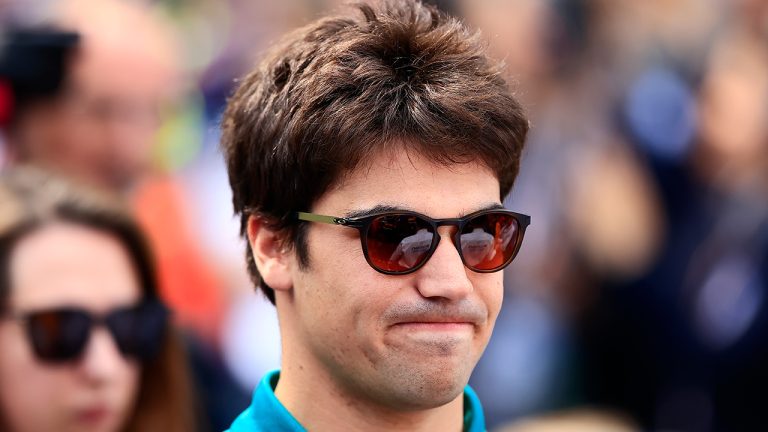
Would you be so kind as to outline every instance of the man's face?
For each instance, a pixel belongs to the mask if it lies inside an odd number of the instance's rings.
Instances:
[[[287,351],[299,358],[285,358],[284,363],[316,365],[322,377],[349,397],[400,410],[433,408],[448,403],[460,395],[491,334],[503,297],[502,272],[480,274],[466,268],[450,238],[455,227],[439,227],[440,244],[428,262],[413,274],[395,276],[381,274],[369,266],[363,255],[358,230],[325,224],[311,224],[308,233],[309,268],[302,269],[292,265],[293,291],[289,306],[278,303],[281,325],[290,320],[291,334],[284,334]],[[415,211],[434,218],[456,218],[499,203],[500,190],[497,178],[488,168],[478,164],[438,166],[417,155],[401,152],[394,156],[380,155],[371,164],[353,171],[319,199],[311,211],[319,214],[342,216],[383,205]]]

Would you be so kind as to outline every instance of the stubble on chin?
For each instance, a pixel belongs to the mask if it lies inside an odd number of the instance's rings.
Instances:
[[[384,352],[380,351],[375,354],[368,352],[366,357],[369,369],[368,378],[359,383],[368,387],[362,390],[374,400],[378,400],[393,409],[407,411],[436,408],[452,401],[462,394],[477,360],[468,347],[457,347],[453,340],[443,343],[438,340],[422,347],[424,351],[420,354],[409,349],[404,351],[391,345]]]
[[[383,381],[389,383],[390,391],[395,395],[400,408],[409,409],[427,409],[439,407],[452,401],[462,393],[468,381],[474,362],[468,358],[460,359],[448,357],[442,358],[429,357],[418,361],[410,361],[406,363],[399,361],[394,361],[381,371]]]

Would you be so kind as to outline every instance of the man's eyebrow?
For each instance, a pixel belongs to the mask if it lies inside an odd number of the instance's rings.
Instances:
[[[365,209],[353,210],[346,213],[344,215],[345,218],[358,218],[367,216],[379,213],[387,212],[408,211],[413,211],[408,208],[391,205],[377,205],[370,208]]]
[[[461,216],[479,211],[488,210],[492,210],[503,209],[505,208],[503,204],[493,202],[495,203],[490,203],[482,206],[479,208],[477,208],[468,212],[463,213]]]
[[[407,211],[416,211],[406,206],[384,205],[377,205],[366,209],[353,210],[344,214],[344,218],[358,218],[380,213],[388,212]],[[489,203],[468,211],[464,211],[457,217],[462,217],[468,214],[484,210],[502,209],[505,207],[500,203]]]

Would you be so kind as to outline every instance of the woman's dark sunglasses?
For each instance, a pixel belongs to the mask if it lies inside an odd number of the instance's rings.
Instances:
[[[371,267],[382,273],[390,275],[401,275],[411,273],[422,267],[430,258],[439,244],[440,234],[436,231],[439,226],[449,225],[457,228],[453,236],[453,242],[465,266],[476,272],[487,273],[503,269],[513,260],[520,248],[525,230],[530,223],[530,216],[501,209],[490,209],[476,212],[461,218],[433,219],[419,213],[408,211],[395,211],[350,218],[328,216],[298,211],[295,215],[298,220],[331,224],[359,229],[364,256]]]
[[[24,322],[28,338],[37,357],[41,360],[49,362],[65,362],[79,358],[87,346],[93,325],[105,325],[122,355],[141,360],[146,360],[154,356],[160,348],[165,331],[169,312],[160,302],[148,301],[134,306],[115,309],[102,316],[96,316],[85,310],[71,307],[37,311],[20,314],[15,317]]]

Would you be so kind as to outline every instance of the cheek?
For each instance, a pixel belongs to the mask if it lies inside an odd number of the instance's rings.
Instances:
[[[361,242],[357,230],[349,228],[324,224],[313,224],[307,232],[307,241],[310,265],[313,269],[323,271],[323,276],[332,277],[341,277],[346,276],[361,269],[360,264],[367,265],[362,250]]]
[[[316,225],[308,233],[309,269],[299,270],[301,281],[297,296],[298,306],[310,305],[304,312],[313,316],[314,320],[332,324],[342,319],[349,321],[359,314],[362,301],[374,271],[368,265],[363,256],[359,238],[355,234],[354,230],[341,227]]]
[[[15,391],[26,391],[25,386],[19,389],[16,385],[28,379],[34,379],[39,373],[36,371],[39,367],[31,349],[21,328],[13,323],[7,322],[0,325],[0,359],[0,396],[5,400],[9,394]]]
[[[134,406],[136,405],[139,394],[142,369],[140,365],[135,362],[125,364],[121,371],[120,377],[116,382],[116,394],[115,401],[116,407],[119,412],[118,417],[118,424],[125,424],[133,411]]]
[[[138,394],[138,390],[140,383],[142,372],[142,367],[137,361],[131,360],[121,362],[120,367],[116,370],[114,378],[117,385],[116,387],[122,399],[131,399],[134,395]]]
[[[27,427],[37,425],[37,429],[42,430],[50,429],[56,425],[63,411],[67,396],[66,391],[66,380],[61,376],[63,375],[36,360],[19,326],[0,325],[0,391],[0,410],[5,421],[13,425],[23,424]]]
[[[471,276],[473,284],[481,300],[486,306],[488,313],[489,323],[493,325],[500,311],[504,295],[503,280],[503,272],[500,271],[495,273],[479,274],[476,273]]]
[[[304,330],[312,340],[324,341],[322,349],[328,352],[340,362],[346,357],[360,355],[353,352],[353,347],[363,348],[377,343],[379,317],[397,290],[385,284],[380,275],[368,266],[361,254],[357,257],[344,246],[341,253],[329,254],[331,244],[326,243],[323,247],[310,249],[311,255],[310,268],[301,274],[300,282],[296,287],[296,304],[302,317]],[[326,249],[327,255],[319,255],[320,249]],[[359,249],[359,240],[355,246]]]
[[[99,157],[107,152],[107,147],[103,135],[102,128],[98,125],[94,125],[89,122],[68,130],[66,136],[59,140],[59,151],[63,154],[69,156],[73,161],[85,164],[94,162]]]

